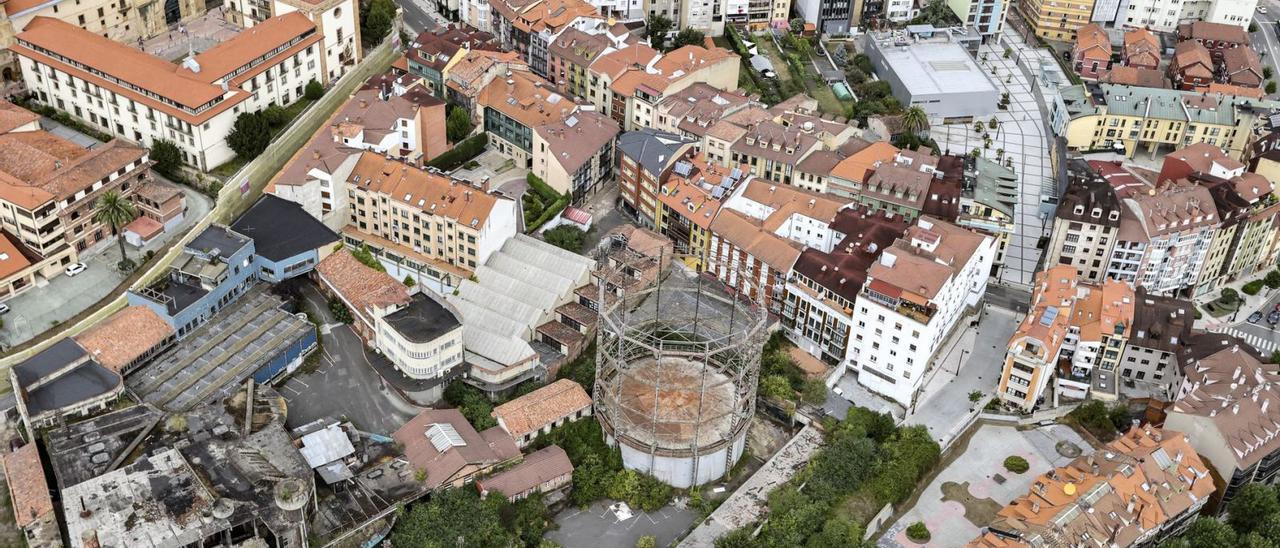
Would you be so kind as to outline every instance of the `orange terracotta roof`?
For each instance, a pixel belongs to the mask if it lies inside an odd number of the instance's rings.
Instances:
[[[591,406],[592,402],[591,398],[579,384],[569,379],[561,379],[494,408],[491,414],[514,439],[519,439],[529,433],[534,432],[554,422]]]
[[[531,129],[546,124],[562,121],[577,109],[577,104],[570,98],[555,91],[551,85],[541,78],[529,72],[514,70],[508,78],[496,78],[481,91],[477,99],[478,104],[498,111]]]
[[[32,112],[0,98],[0,134],[7,133],[21,126],[26,125],[39,120],[40,116]]]
[[[859,183],[865,182],[870,172],[874,171],[880,164],[892,162],[900,149],[887,142],[881,141],[874,143],[839,162],[831,172],[831,176],[848,181]]]
[[[30,210],[56,199],[68,199],[102,179],[139,160],[148,153],[145,149],[117,139],[91,149],[86,149],[53,134],[41,130],[0,135],[0,198]]]
[[[1260,99],[1264,98],[1264,91],[1259,88],[1253,88],[1221,83],[1213,82],[1208,85],[1208,92],[1234,96],[1245,97]]]
[[[0,279],[4,279],[31,266],[32,262],[22,253],[14,242],[6,232],[0,231]]]
[[[28,443],[12,453],[4,454],[3,463],[11,498],[16,524],[19,528],[23,528],[51,514],[54,510],[47,482],[37,447],[34,443]]]
[[[300,11],[295,11],[287,14],[269,18],[241,32],[229,40],[222,42],[194,57],[201,70],[188,76],[207,83],[220,80],[236,70],[254,61],[267,55],[277,48],[299,37],[315,31],[315,24]],[[190,72],[181,68],[179,72]],[[314,38],[321,38],[318,34]]]
[[[489,215],[499,198],[467,184],[458,182],[444,176],[413,167],[393,159],[387,159],[376,153],[366,151],[361,155],[347,182],[367,191],[385,194],[393,200],[435,215],[451,219],[457,223],[478,231],[487,224]]]
[[[175,333],[173,328],[149,307],[140,305],[128,307],[114,314],[85,332],[74,337],[77,343],[101,365],[117,373],[121,373],[124,367],[161,344]]]
[[[1074,52],[1075,56],[1082,54],[1090,58],[1110,58],[1111,42],[1105,30],[1095,22],[1078,28]]]
[[[316,270],[331,287],[360,310],[352,311],[363,315],[376,308],[384,308],[396,305],[407,305],[411,299],[406,286],[386,273],[362,264],[348,249],[343,249],[330,254],[316,266]]]

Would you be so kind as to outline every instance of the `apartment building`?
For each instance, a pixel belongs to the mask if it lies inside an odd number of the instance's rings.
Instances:
[[[349,223],[342,231],[344,242],[353,246],[367,245],[397,280],[407,275],[442,292],[452,288],[468,277],[517,232],[517,208],[514,200],[488,191],[482,185],[477,187],[367,151],[360,154],[346,181],[345,190],[349,203]]]
[[[228,20],[246,29],[260,24],[268,19],[296,12],[302,14],[315,25],[317,33],[324,37],[321,60],[325,77],[322,82],[335,81],[361,61],[363,54],[360,33],[360,2],[353,0],[271,0],[269,6],[266,0],[228,0],[223,9]]]
[[[885,141],[877,141],[851,154],[838,162],[830,172],[824,191],[840,196],[856,199],[860,197],[862,189],[872,173],[881,166],[894,162],[901,150]]]
[[[798,256],[785,284],[785,296],[780,317],[784,332],[798,347],[840,370],[838,376],[851,364],[850,336],[855,332],[854,307],[866,282],[869,268],[878,260],[880,254],[904,234],[910,223],[901,216],[882,211],[874,211],[856,204],[839,210],[828,228],[827,246],[805,248]]]
[[[1124,198],[1122,204],[1120,227],[1107,271],[1108,277],[1127,281],[1157,294],[1172,294],[1191,289],[1197,280],[1213,238],[1213,233],[1220,224],[1212,197],[1205,187],[1185,181],[1168,182],[1153,193]]]
[[[1003,31],[1006,17],[1011,9],[1011,2],[1004,0],[947,0],[947,5],[962,23],[973,28],[983,37],[984,41],[989,40],[993,37],[998,37]]]
[[[642,226],[656,227],[655,213],[659,207],[658,196],[677,161],[691,155],[697,144],[697,140],[646,128],[623,133],[617,139],[618,164],[617,168],[618,182],[623,207],[638,219]]]
[[[1149,546],[1183,533],[1196,519],[1216,491],[1208,466],[1197,453],[1197,433],[1177,431],[1167,422],[1164,429],[1136,425],[1092,455],[1078,457],[1065,466],[1055,468],[1037,477],[1028,493],[1017,498],[999,511],[987,531],[968,545],[973,547],[987,548],[1041,544],[1045,546],[1073,546],[1099,544],[1118,547]]]
[[[1122,65],[1135,68],[1154,70],[1158,69],[1163,53],[1160,41],[1157,37],[1145,28],[1138,28],[1125,32],[1123,39],[1122,53]]]
[[[1006,403],[1028,411],[1043,403],[1050,381],[1054,377],[1070,327],[1071,313],[1078,295],[1078,271],[1070,265],[1055,265],[1038,273],[1029,312],[1010,340],[996,396]]]
[[[1072,160],[1068,167],[1069,181],[1056,209],[1049,243],[1044,252],[1045,265],[1071,265],[1079,271],[1082,280],[1091,283],[1099,283],[1104,279],[1120,228],[1122,207],[1110,183],[1099,176],[1089,164],[1081,160]]]
[[[516,51],[536,75],[546,78],[550,77],[548,61],[548,46],[556,35],[582,20],[604,20],[595,7],[582,0],[536,0],[529,2],[510,2],[506,0],[493,0],[490,4],[490,30],[504,49]]]
[[[1079,28],[1071,51],[1072,65],[1073,70],[1082,78],[1095,80],[1105,78],[1111,69],[1112,45],[1107,33],[1099,24],[1091,23]]]
[[[636,40],[623,27],[619,29],[609,27],[600,32],[593,33],[574,27],[567,28],[558,34],[548,45],[548,78],[559,90],[585,102],[589,88],[589,67],[601,55],[626,47]]]
[[[688,262],[694,268],[702,268],[710,253],[712,242],[712,223],[716,219],[725,199],[750,177],[741,167],[727,168],[708,162],[704,155],[694,154],[675,161],[668,176],[663,180],[656,196],[657,204],[653,212],[655,230],[670,239],[676,252],[689,255]]]
[[[1213,23],[1231,25],[1247,29],[1251,22],[1258,4],[1258,0],[1184,0],[1180,19],[1185,22],[1203,21]]]
[[[578,110],[578,105],[571,99],[554,90],[546,81],[531,72],[523,71],[510,71],[504,79],[496,78],[483,88],[476,99],[476,106],[481,116],[482,126],[490,138],[490,146],[525,168],[532,168],[534,164],[534,129],[541,126],[563,122]]]
[[[1180,24],[1177,30],[1177,35],[1179,43],[1192,41],[1204,46],[1210,51],[1215,61],[1220,61],[1227,50],[1248,47],[1250,43],[1247,29],[1238,25],[1212,22],[1201,20]]]
[[[840,35],[849,33],[851,21],[851,10],[857,2],[849,0],[797,0],[793,5],[795,12],[807,23],[814,25],[818,33],[830,35]]]
[[[1116,368],[1119,382],[1141,394],[1146,394],[1165,400],[1173,396],[1182,377],[1182,366],[1179,362],[1178,354],[1184,345],[1188,344],[1192,335],[1195,307],[1188,301],[1154,295],[1139,286],[1135,295],[1135,305],[1129,327],[1131,335]],[[1111,396],[1115,394],[1116,388],[1112,388]]]
[[[975,158],[966,156],[962,158],[952,157],[950,161],[963,161],[963,184],[958,202],[959,208],[955,223],[962,227],[988,234],[995,238],[996,252],[994,264],[997,268],[1003,266],[1008,245],[1016,228],[1015,217],[1018,177],[1013,170],[993,161],[981,157]],[[945,157],[940,164],[947,162]]]
[[[115,192],[130,200],[150,182],[149,168],[151,164],[147,150],[117,139],[89,149],[38,128],[37,115],[4,102],[0,103],[0,152],[0,301],[46,283],[50,279],[63,273],[65,266],[101,248],[117,236],[110,227],[93,219],[96,200],[107,192]]]
[[[239,113],[261,111],[271,104],[286,105],[302,97],[305,85],[311,81],[327,82],[323,59],[323,36],[305,15],[293,13],[270,19],[176,65],[56,19],[36,18],[18,38],[12,50],[19,55],[26,84],[38,102],[61,110],[105,132],[151,147],[158,140],[169,140],[178,146],[184,162],[204,171],[228,161],[235,155],[225,140]]]
[[[1214,478],[1218,491],[1216,500],[1220,514],[1244,485],[1251,483],[1272,483],[1280,469],[1280,439],[1265,429],[1278,421],[1276,406],[1269,404],[1273,400],[1280,401],[1278,365],[1267,363],[1249,345],[1238,339],[1223,335],[1207,334],[1198,336],[1181,350],[1183,377],[1174,402],[1166,417],[1165,426],[1188,433],[1194,448],[1216,472]]]
[[[429,93],[439,99],[446,99],[445,83],[447,79],[447,72],[473,49],[497,49],[493,36],[488,33],[451,25],[420,33],[407,47],[405,55],[409,72],[424,79],[426,88]]]
[[[598,191],[605,182],[613,180],[614,172],[617,161],[615,157],[616,143],[619,127],[611,118],[594,111],[580,111],[560,121],[536,127],[533,136],[533,173],[558,192],[571,194],[575,203]]]
[[[1249,217],[1249,202],[1241,197],[1235,190],[1231,182],[1220,178],[1197,173],[1189,178],[1195,182],[1206,187],[1213,199],[1218,213],[1220,224],[1214,232],[1212,241],[1199,274],[1193,296],[1200,297],[1218,293],[1220,286],[1227,281],[1227,276],[1236,245],[1239,241],[1237,234],[1243,234],[1242,228]]]
[[[837,242],[837,234],[829,228],[849,202],[830,195],[815,193],[757,178],[751,178],[731,191],[710,226],[712,232],[709,268],[719,279],[740,293],[764,301],[772,314],[780,314],[785,300],[785,285],[802,251],[811,248],[829,252]]]
[[[1077,30],[1091,21],[1094,7],[1094,0],[1055,1],[1051,0],[1022,0],[1016,5],[1019,13],[1035,34],[1045,40],[1070,41],[1075,39]]]
[[[1095,3],[1092,19],[1095,22],[1118,28],[1135,29],[1147,29],[1157,32],[1174,32],[1182,20],[1183,4],[1182,0],[1100,0]]]
[[[936,353],[967,311],[977,306],[984,294],[995,253],[994,239],[926,216],[917,219],[893,245],[883,251],[878,259],[868,270],[867,281],[854,308],[854,319],[857,329],[850,344],[850,363],[859,372],[858,380],[865,387],[905,405],[912,404]]]
[[[744,92],[736,89],[724,90],[704,82],[697,82],[677,92],[666,95],[656,104],[653,128],[662,131],[700,140],[704,138],[711,127],[724,118],[749,107],[763,107]]]
[[[892,161],[883,163],[873,168],[862,185],[851,181],[850,185],[855,191],[856,200],[874,209],[885,210],[900,214],[909,219],[913,219],[924,213],[933,181],[943,175],[937,170],[939,158],[925,152],[906,150],[899,150]]]
[[[528,72],[528,65],[514,52],[496,52],[484,50],[472,50],[450,68],[445,84],[446,101],[450,104],[456,104],[471,113],[473,121],[480,120],[480,114],[477,100],[481,92],[496,79],[503,79],[507,73]]]
[[[626,130],[658,126],[655,120],[658,104],[667,94],[674,94],[696,83],[705,83],[717,89],[736,89],[741,61],[735,53],[719,47],[708,48],[698,45],[690,45],[662,54],[643,44],[635,45],[599,56],[589,67],[589,85],[586,99],[600,111],[613,117]]]
[[[1225,94],[1189,94],[1185,91],[1106,84],[1101,84],[1094,88],[1080,90],[1084,99],[1070,104],[1064,132],[1069,150],[1086,150],[1113,149],[1131,157],[1140,152],[1151,154],[1166,153],[1196,143],[1204,143],[1224,149],[1230,157],[1238,159],[1243,157],[1262,113],[1280,106],[1278,102]]]
[[[341,230],[349,221],[349,198],[345,183],[363,151],[371,151],[418,166],[446,151],[448,147],[445,131],[445,103],[428,94],[420,78],[407,75],[398,78],[390,85],[367,84],[336,110],[329,120],[268,184],[265,192],[300,204],[305,211],[334,230]]]

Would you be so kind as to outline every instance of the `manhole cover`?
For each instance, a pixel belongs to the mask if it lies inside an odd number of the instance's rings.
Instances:
[[[1006,478],[1002,475],[998,473],[994,474],[992,479],[998,484],[1003,484],[1006,482]]]
[[[1069,441],[1059,441],[1055,446],[1056,451],[1062,456],[1068,458],[1074,458],[1080,456],[1082,452],[1081,448],[1077,445]]]

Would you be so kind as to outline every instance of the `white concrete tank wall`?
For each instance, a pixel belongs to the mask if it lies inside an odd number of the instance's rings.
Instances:
[[[741,457],[745,446],[747,429],[743,429],[742,433],[735,440],[716,451],[698,456],[697,477],[694,479],[694,459],[690,457],[677,457],[651,456],[646,449],[633,447],[626,444],[618,444],[612,436],[606,437],[609,445],[619,445],[625,468],[649,474],[661,481],[674,487],[682,489],[715,481],[724,476]]]

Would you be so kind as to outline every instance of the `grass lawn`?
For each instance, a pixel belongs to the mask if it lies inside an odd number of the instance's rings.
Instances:
[[[777,48],[771,37],[767,34],[756,34],[750,38],[757,43],[760,53],[769,58],[777,72],[780,89],[796,89],[798,93],[802,91],[818,101],[820,111],[825,114],[843,116],[847,114],[847,103],[841,102],[834,94],[832,88],[824,83],[811,65],[805,67],[805,74],[794,74],[791,66]],[[749,65],[744,65],[743,70],[749,70]]]
[[[285,107],[285,122],[271,131],[273,140],[299,115],[315,101],[303,98]],[[224,181],[240,170],[248,161],[237,155],[230,160],[216,167],[208,173]]]

